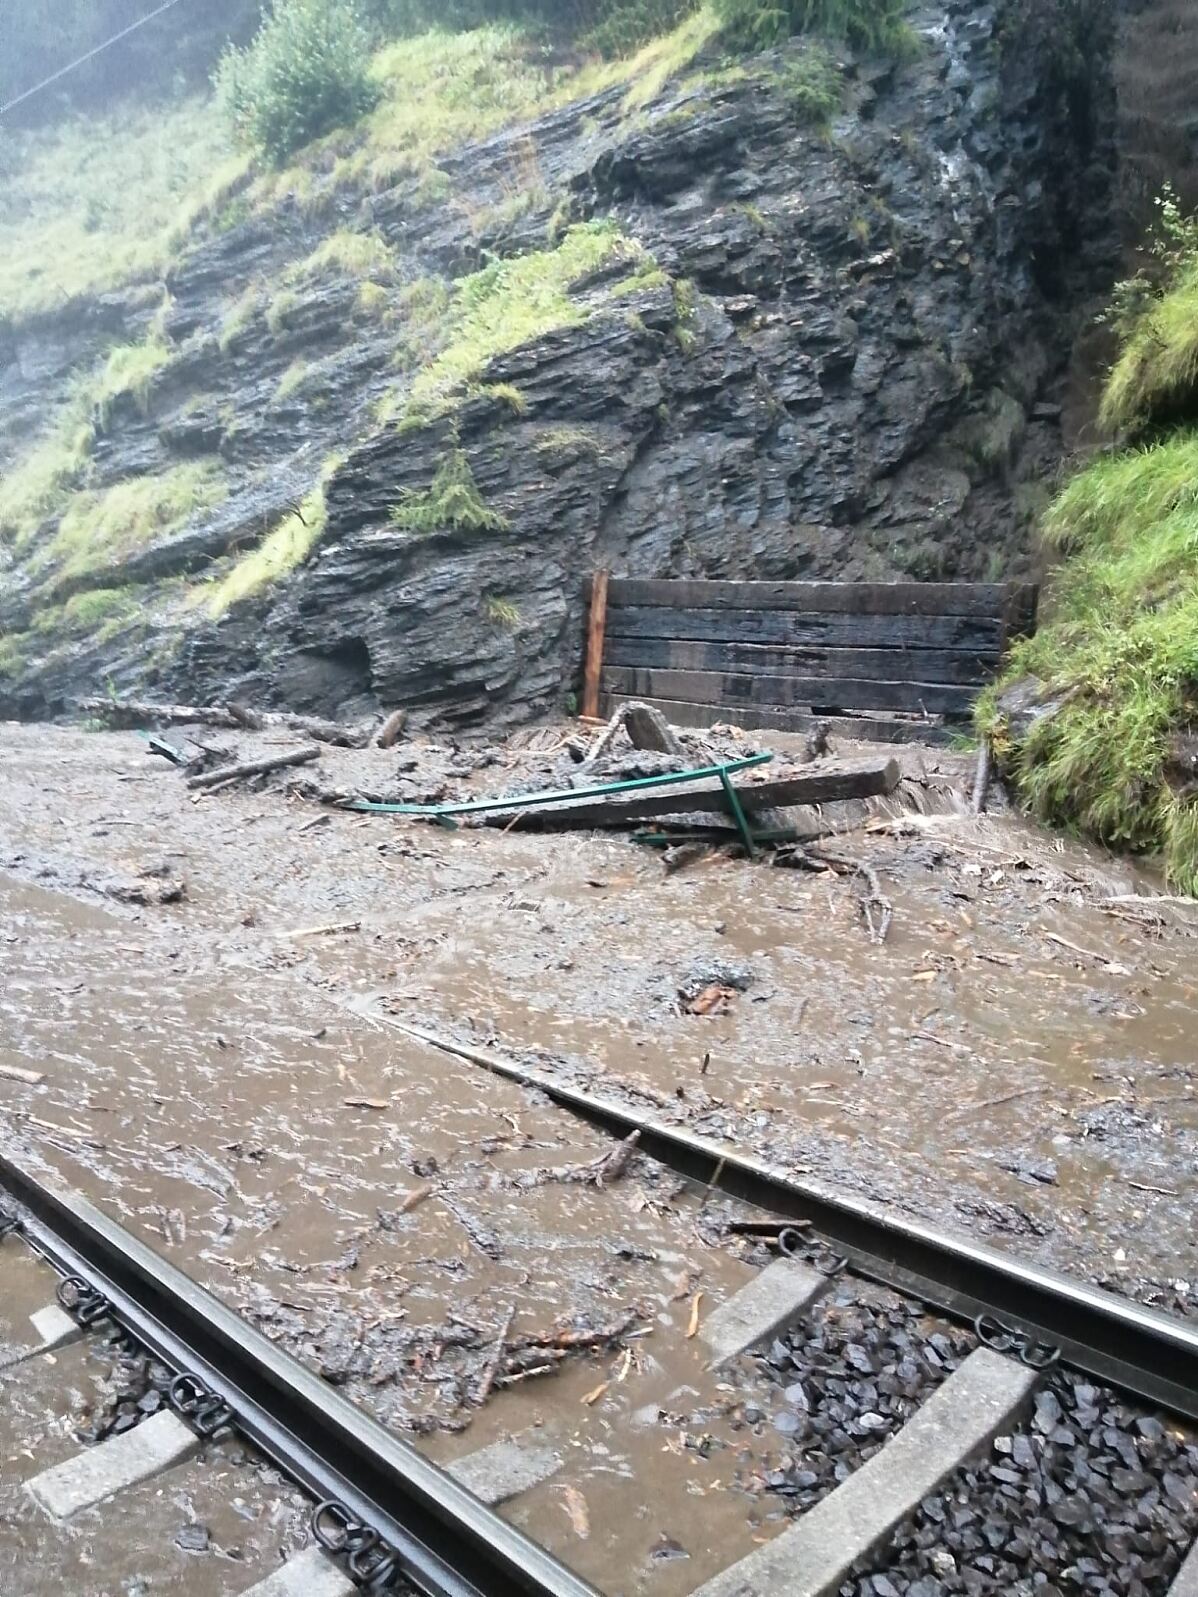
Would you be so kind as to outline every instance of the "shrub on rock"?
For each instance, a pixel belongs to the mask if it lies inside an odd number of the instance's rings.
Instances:
[[[375,105],[379,90],[368,72],[372,40],[352,0],[272,0],[271,9],[258,33],[245,49],[229,48],[217,71],[217,89],[238,141],[272,163],[280,164],[297,149],[339,126],[351,124]]]

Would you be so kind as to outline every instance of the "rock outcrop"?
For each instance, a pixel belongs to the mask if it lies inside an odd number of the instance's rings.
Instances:
[[[1083,84],[1047,25],[1013,27],[1014,3],[952,0],[916,14],[921,49],[905,64],[845,59],[846,103],[828,130],[805,121],[794,87],[802,42],[724,70],[698,71],[633,112],[617,88],[445,157],[437,186],[415,175],[380,193],[331,193],[322,209],[291,203],[211,232],[169,276],[168,360],[139,402],[125,395],[104,419],[92,466],[100,486],[197,458],[218,458],[231,488],[226,501],[152,547],[89,569],[55,592],[29,558],[0,555],[0,714],[53,715],[100,682],[190,700],[239,694],[261,703],[329,714],[408,705],[416,722],[509,722],[562,703],[579,675],[584,581],[596,565],[628,574],[775,578],[1006,577],[1027,569],[1038,490],[1062,456],[1059,401],[1076,309],[1112,271],[1113,97],[1100,70]],[[433,407],[408,403],[422,368],[428,285],[450,284],[491,260],[550,250],[564,227],[609,218],[627,242],[570,288],[570,316],[490,360],[480,378]],[[144,337],[155,311],[142,291],[0,335],[0,447],[10,458],[47,414],[47,398],[111,340]],[[215,620],[187,592],[207,569],[265,538],[324,472],[326,521],[304,564]],[[335,267],[256,303],[254,284],[279,281],[337,228],[377,234],[392,250],[400,280],[382,297]],[[135,617],[75,636],[43,613],[71,593],[129,590],[140,596]],[[435,520],[447,471],[475,510]]]

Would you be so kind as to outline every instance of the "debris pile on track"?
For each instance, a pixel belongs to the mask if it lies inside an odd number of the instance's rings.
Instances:
[[[777,1433],[783,1449],[770,1468],[754,1462],[739,1483],[750,1492],[775,1494],[785,1499],[787,1511],[798,1514],[811,1508],[882,1448],[971,1351],[976,1341],[970,1332],[930,1318],[918,1304],[883,1289],[871,1290],[854,1280],[834,1292],[811,1318],[799,1322],[784,1337],[776,1338],[762,1357],[763,1368],[780,1384],[780,1403],[770,1415],[751,1407],[741,1417],[759,1436],[768,1427]]]
[[[1027,1430],[996,1438],[986,1459],[959,1472],[943,1491],[927,1499],[895,1535],[888,1553],[840,1588],[841,1597],[1071,1597],[1164,1597],[1198,1529],[1198,1444],[1172,1421],[1131,1407],[1110,1390],[1060,1370],[1039,1390]]]
[[[276,1302],[251,1306],[244,1311],[248,1320],[348,1396],[377,1412],[381,1406],[375,1394],[388,1387],[396,1396],[384,1418],[394,1428],[425,1435],[438,1431],[462,1432],[470,1426],[474,1411],[498,1389],[557,1372],[572,1357],[619,1349],[652,1322],[651,1309],[638,1304],[603,1319],[588,1314],[557,1322],[545,1331],[513,1331],[511,1312],[489,1325],[455,1314],[444,1324],[411,1326],[397,1322],[372,1324],[367,1335],[360,1315],[339,1309],[320,1317]]]

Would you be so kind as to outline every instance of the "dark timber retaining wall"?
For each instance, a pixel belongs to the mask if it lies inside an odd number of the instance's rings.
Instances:
[[[594,582],[586,677],[593,701],[600,686],[610,709],[631,698],[652,701],[678,724],[702,726],[729,719],[743,726],[802,731],[818,719],[831,719],[839,731],[872,740],[935,738],[945,721],[965,721],[981,688],[992,678],[1012,637],[1034,630],[1038,590],[1031,584],[883,584],[617,579],[599,573]]]

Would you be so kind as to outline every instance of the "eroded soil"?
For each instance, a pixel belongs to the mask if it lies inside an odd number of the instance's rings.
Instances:
[[[642,1158],[607,1186],[561,1175],[611,1152],[611,1141],[543,1099],[387,1028],[387,1014],[463,1040],[492,1043],[831,1181],[1176,1310],[1198,1303],[1192,1196],[1198,1129],[1192,1048],[1198,909],[1109,901],[1164,889],[1094,851],[1056,842],[1013,818],[935,814],[836,841],[875,866],[896,913],[884,947],[867,939],[854,881],[713,855],[668,874],[659,857],[619,837],[439,829],[411,819],[328,811],[278,788],[197,796],[135,734],[0,726],[0,1138],[15,1154],[81,1188],[386,1422],[419,1435],[442,1462],[538,1422],[564,1443],[570,1474],[521,1498],[512,1515],[604,1590],[684,1592],[751,1545],[761,1510],[735,1482],[771,1469],[768,1435],[756,1464],[741,1457],[753,1372],[716,1381],[688,1329],[751,1272],[747,1245],[721,1236],[728,1207]],[[389,752],[324,751],[321,780],[354,786],[436,753],[404,745]],[[677,994],[710,969],[732,969],[745,986],[707,1015],[685,1014]],[[905,751],[907,770],[931,788],[969,779],[966,757]],[[459,786],[498,791],[518,786],[529,755],[515,746]],[[656,1491],[629,1514],[626,1483],[652,1467]],[[493,1347],[511,1312],[508,1352],[480,1406]],[[4,1065],[45,1073],[39,1087],[3,1078]],[[542,1344],[556,1373],[530,1375]],[[259,754],[269,738],[234,739]]]

